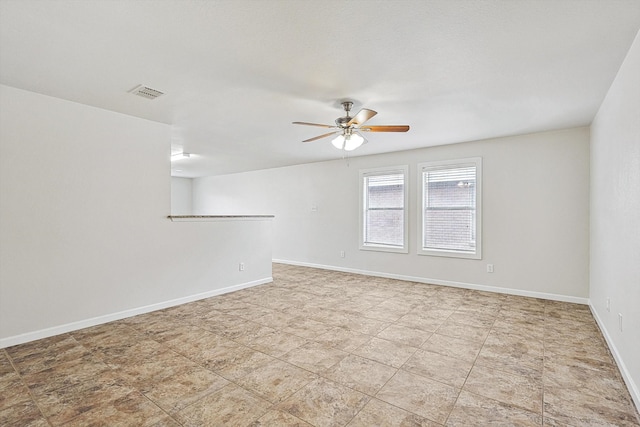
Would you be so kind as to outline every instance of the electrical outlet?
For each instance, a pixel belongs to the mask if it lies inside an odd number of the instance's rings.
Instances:
[[[623,331],[622,324],[622,317],[623,317],[621,313],[618,313],[619,321],[619,329],[621,333]]]
[[[492,264],[487,264],[486,270],[487,268],[487,273],[493,273],[494,271],[494,265]]]
[[[610,312],[610,298],[607,298],[606,301],[606,308],[607,312]]]
[[[344,250],[340,252],[340,256],[341,258],[345,258],[345,252]]]
[[[242,261],[240,264],[239,262],[239,271],[244,271],[245,269],[245,265]]]

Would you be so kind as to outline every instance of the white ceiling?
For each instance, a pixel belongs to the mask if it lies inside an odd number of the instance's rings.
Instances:
[[[640,26],[640,0],[507,0],[501,1],[405,0],[387,1],[327,0],[230,0],[208,1],[168,0],[102,0],[68,1],[0,0],[0,83],[172,125],[172,150],[194,153],[191,158],[172,163],[174,176],[197,177],[340,158],[343,154],[331,146],[329,138],[310,143],[300,141],[324,133],[326,129],[291,125],[292,120],[332,124],[342,113],[338,101],[347,98],[355,100],[354,113],[363,106],[379,112],[368,124],[410,124],[410,132],[366,134],[369,142],[351,155],[364,155],[590,124]],[[141,83],[166,93],[150,101],[127,92]]]

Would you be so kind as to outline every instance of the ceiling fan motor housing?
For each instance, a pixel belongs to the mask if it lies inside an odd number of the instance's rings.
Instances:
[[[335,120],[336,125],[343,128],[347,127],[346,124],[351,120],[351,116],[350,118],[348,115],[344,117],[341,117]]]

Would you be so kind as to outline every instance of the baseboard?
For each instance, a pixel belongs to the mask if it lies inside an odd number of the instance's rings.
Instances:
[[[606,328],[604,323],[591,303],[589,303],[590,310],[597,323],[616,362],[627,387],[634,402],[637,412],[640,412],[640,390],[631,376],[623,360]]]
[[[145,306],[100,316],[40,330],[0,339],[0,349],[15,345],[74,331],[85,328],[118,320],[187,303],[223,294],[268,283],[273,281],[272,277],[266,278],[209,291]]]
[[[277,263],[308,267],[370,276],[394,279],[414,282],[468,289],[512,295],[575,303],[587,305],[589,302],[588,298],[570,296],[506,288],[452,281],[437,279],[380,272],[341,267],[310,263],[294,261],[274,259],[273,262]]]

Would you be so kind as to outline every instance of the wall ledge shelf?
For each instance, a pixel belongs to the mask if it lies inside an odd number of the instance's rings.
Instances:
[[[224,221],[258,221],[271,220],[276,216],[272,215],[169,215],[168,218],[173,222],[201,222]]]

